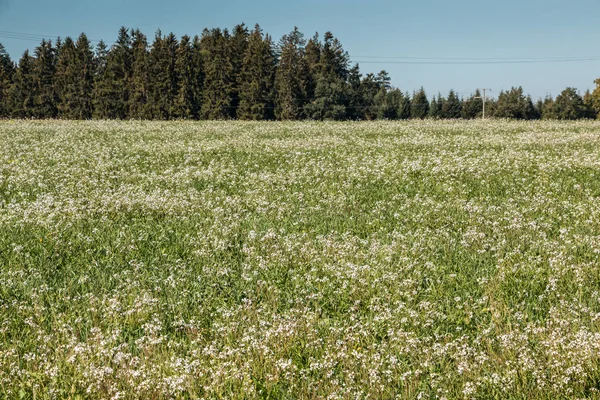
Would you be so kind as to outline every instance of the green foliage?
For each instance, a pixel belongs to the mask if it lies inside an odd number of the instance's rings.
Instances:
[[[240,100],[238,112],[238,118],[248,120],[257,120],[270,119],[273,114],[273,95],[275,71],[275,57],[273,49],[273,44],[270,36],[263,37],[262,29],[257,24],[254,29],[250,34],[248,39],[248,43],[240,74]]]
[[[149,97],[150,107],[153,118],[167,120],[176,115],[175,102],[179,91],[176,67],[177,53],[179,45],[178,41],[173,33],[162,38],[160,30],[156,34],[149,56],[150,64],[150,73],[152,77],[149,93]]]
[[[302,33],[295,27],[293,31],[283,36],[278,44],[279,60],[275,77],[275,114],[278,119],[283,120],[298,119],[303,117],[303,107],[307,100],[309,68],[306,58],[304,57],[305,51],[304,47],[306,42]]]
[[[568,87],[564,90],[556,98],[553,105],[553,111],[555,118],[563,120],[573,120],[582,118],[585,116],[585,112],[583,100],[575,88]]]
[[[203,99],[201,110],[201,116],[206,119],[226,119],[230,118],[233,107],[232,98],[235,91],[236,80],[234,67],[230,55],[231,47],[229,44],[230,36],[227,30],[222,31],[218,29],[206,30],[202,33],[201,44],[204,70]]]
[[[418,119],[424,119],[428,115],[429,111],[429,102],[426,95],[425,91],[422,86],[420,90],[413,94],[411,105],[411,117]]]
[[[16,71],[14,75],[13,84],[9,90],[9,101],[11,113],[11,116],[18,118],[28,118],[33,116],[34,108],[34,95],[35,89],[33,77],[33,58],[30,56],[29,51],[25,51],[20,60]]]
[[[463,102],[461,113],[462,118],[467,119],[473,119],[478,118],[482,115],[483,103],[481,92],[477,89],[473,95]]]
[[[2,44],[0,44],[0,119],[9,116],[11,111],[9,92],[12,84],[15,67],[6,50]]]
[[[51,41],[43,40],[41,44],[35,49],[32,74],[33,86],[33,106],[32,115],[37,118],[54,118],[57,116],[59,99],[55,84],[56,73],[57,51],[52,45]]]
[[[455,90],[450,90],[448,97],[443,103],[441,112],[442,118],[447,119],[456,119],[461,117],[462,105],[462,101],[458,97],[454,91]]]
[[[150,89],[150,82],[157,78],[150,79],[148,42],[146,37],[140,30],[135,30],[131,34],[132,38],[131,51],[132,61],[131,59],[132,66],[130,86],[130,93],[128,101],[128,116],[132,119],[145,119],[153,117],[149,99]]]
[[[510,91],[504,91],[500,92],[497,102],[494,116],[498,118],[529,119],[535,119],[536,115],[532,101],[530,97],[524,95],[522,86],[517,88],[513,87]]]

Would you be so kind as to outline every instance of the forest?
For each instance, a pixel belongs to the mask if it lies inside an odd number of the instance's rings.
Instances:
[[[116,42],[111,46],[100,40],[95,46],[83,32],[76,40],[70,37],[42,41],[31,54],[27,49],[16,63],[0,43],[0,118],[73,119],[143,119],[165,120],[182,119],[296,120],[307,119],[315,120],[434,119],[473,119],[482,117],[483,100],[479,91],[464,99],[452,90],[445,96],[438,93],[429,99],[423,88],[412,93],[392,86],[390,75],[386,72],[362,74],[358,64],[351,65],[349,55],[340,42],[330,31],[321,37],[317,34],[307,40],[297,27],[276,42],[257,25],[251,30],[243,23],[231,29],[205,29],[200,36],[177,36],[172,33],[164,35],[159,30],[151,41],[138,29],[120,28]],[[486,116],[517,119],[595,119],[600,111],[600,80],[596,80],[599,87],[591,94],[588,90],[582,97],[575,88],[567,88],[555,98],[549,96],[535,101],[519,86],[499,93],[497,98],[486,100]]]

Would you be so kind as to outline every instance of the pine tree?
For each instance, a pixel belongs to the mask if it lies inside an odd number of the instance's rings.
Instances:
[[[589,88],[584,95],[583,97],[584,111],[584,118],[589,119],[596,119],[597,117],[597,113],[594,107],[594,102],[593,97],[589,90]]]
[[[378,102],[377,96],[381,89],[380,83],[377,78],[373,73],[367,73],[361,81],[360,88],[360,103],[356,107],[360,108],[361,119],[372,120],[376,119],[378,114],[378,109],[377,100]]]
[[[361,76],[359,65],[355,64],[349,71],[348,78],[348,105],[346,109],[347,118],[353,120],[359,120],[364,119],[364,112],[362,98],[363,97],[361,85],[362,75]]]
[[[34,106],[34,82],[33,77],[34,61],[27,49],[22,56],[19,62],[18,67],[14,75],[13,83],[9,90],[9,101],[11,113],[11,116],[17,118],[28,118],[33,116]]]
[[[131,71],[130,92],[128,100],[128,117],[134,119],[148,119],[152,117],[152,111],[148,99],[148,95],[150,82],[149,65],[149,55],[147,38],[140,30],[134,30],[131,34],[132,40],[131,49]]]
[[[232,118],[236,118],[240,102],[240,93],[243,82],[241,74],[248,45],[249,32],[246,26],[243,23],[234,27],[233,32],[228,42],[229,51],[228,52],[231,58],[232,74],[234,80],[231,91],[231,105],[229,109],[229,116]]]
[[[10,116],[11,111],[9,97],[9,91],[12,84],[15,68],[13,63],[3,45],[0,43],[0,118],[4,118]]]
[[[411,118],[412,108],[412,100],[408,92],[406,92],[402,98],[401,97],[398,112],[398,118],[401,119],[407,119]]]
[[[279,50],[280,56],[275,78],[275,114],[278,119],[285,120],[290,120],[302,118],[303,114],[303,107],[306,101],[307,93],[307,86],[308,66],[304,54],[305,39],[296,26],[291,33],[283,36],[279,43]]]
[[[541,117],[544,119],[556,119],[556,116],[554,112],[554,99],[549,95],[547,96],[546,96],[542,103],[541,112]]]
[[[79,65],[77,51],[75,44],[71,38],[67,37],[58,50],[58,56],[56,76],[56,90],[59,101],[57,105],[58,112],[58,116],[62,118],[73,119],[77,119],[79,115],[78,109],[80,102],[78,87],[79,79]]]
[[[411,109],[411,117],[414,118],[423,119],[428,115],[429,107],[429,102],[422,86],[419,91],[415,93],[412,100]]]
[[[305,110],[306,114],[309,118],[318,119],[342,119],[346,117],[346,106],[348,103],[348,88],[346,82],[349,71],[348,69],[349,59],[348,53],[344,50],[339,40],[335,38],[331,32],[326,32],[322,46],[318,64],[313,78],[316,83],[314,91],[314,99],[305,105]]]
[[[189,36],[185,35],[181,38],[176,54],[176,58],[175,67],[178,91],[174,103],[174,110],[173,117],[183,119],[194,119],[198,117],[198,112],[197,93],[200,82],[197,82],[201,75],[196,66],[195,51],[192,40]]]
[[[32,73],[34,86],[34,100],[33,115],[37,118],[55,118],[57,115],[58,96],[56,92],[55,83],[56,64],[57,60],[56,54],[56,50],[52,45],[52,41],[43,40],[41,44],[35,50],[35,57],[33,63],[33,69]]]
[[[563,120],[576,120],[584,117],[584,107],[583,100],[575,88],[568,87],[561,92],[562,93],[555,98],[553,109],[554,113],[557,118]]]
[[[119,33],[117,41],[112,47],[108,53],[106,61],[106,66],[101,73],[97,81],[95,95],[95,117],[99,118],[118,119],[124,119],[128,117],[128,110],[130,91],[130,87],[132,72],[132,59],[131,38],[128,31],[125,27],[121,27]]]
[[[509,92],[501,91],[498,97],[494,114],[495,117],[502,118],[527,119],[531,119],[535,117],[534,109],[532,101],[530,97],[524,95],[522,87],[513,87]]]
[[[149,100],[154,118],[166,120],[172,118],[176,113],[175,100],[178,94],[178,85],[176,68],[177,52],[179,45],[178,41],[173,33],[161,38],[161,32],[158,31],[153,42],[149,57],[150,63],[149,67],[151,76],[149,95]]]
[[[258,120],[267,119],[272,117],[272,99],[274,83],[275,69],[275,57],[273,53],[273,45],[270,36],[263,37],[262,31],[259,25],[256,25],[249,37],[248,44],[240,75],[240,100],[238,112],[238,118],[243,119]]]
[[[93,79],[92,101],[93,111],[93,117],[98,118],[107,118],[110,116],[112,103],[110,101],[110,82],[106,74],[108,54],[108,46],[101,40],[96,47],[93,63],[94,70]]]
[[[474,94],[465,101],[464,101],[461,113],[462,118],[467,119],[474,119],[480,117],[482,113],[483,105],[483,101],[481,97],[481,93],[478,88]]]
[[[450,90],[448,97],[442,106],[442,118],[447,119],[456,119],[461,117],[462,103],[454,91],[455,90]]]
[[[201,38],[204,71],[203,100],[201,110],[201,116],[206,119],[226,119],[230,117],[232,108],[232,100],[236,78],[234,74],[234,69],[231,61],[229,41],[230,36],[227,30],[214,29],[210,31],[205,30]]]

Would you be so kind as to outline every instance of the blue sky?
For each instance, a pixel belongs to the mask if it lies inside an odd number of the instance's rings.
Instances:
[[[92,39],[103,39],[108,43],[113,43],[119,26],[138,28],[151,37],[159,27],[165,33],[172,31],[178,35],[200,33],[204,27],[232,27],[241,21],[252,27],[257,22],[277,40],[296,25],[310,38],[317,30],[321,35],[329,29],[338,37],[353,59],[359,62],[364,73],[385,69],[390,73],[393,85],[411,92],[423,85],[429,95],[453,89],[466,97],[478,87],[492,88],[494,96],[501,90],[520,85],[535,98],[551,94],[555,96],[567,86],[577,87],[581,92],[594,88],[593,80],[600,77],[600,60],[577,62],[517,64],[424,65],[389,63],[379,61],[402,61],[398,59],[379,60],[374,57],[476,58],[541,59],[555,57],[598,57],[600,1],[594,0],[507,0],[490,2],[483,0],[444,1],[342,0],[297,0],[293,1],[253,0],[206,1],[106,0],[99,2],[80,0],[0,0],[0,30],[50,36],[76,36],[83,31]],[[36,41],[10,39],[0,32],[0,39],[13,58],[18,58],[26,48],[36,47]]]

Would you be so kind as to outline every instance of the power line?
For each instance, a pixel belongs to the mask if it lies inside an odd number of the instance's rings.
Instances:
[[[354,62],[361,64],[394,64],[417,65],[461,65],[504,64],[530,64],[553,63],[580,62],[595,61],[600,61],[600,57],[588,57],[586,58],[565,58],[547,59],[513,60],[481,61],[426,61],[428,60],[420,61],[390,61],[354,60]]]

